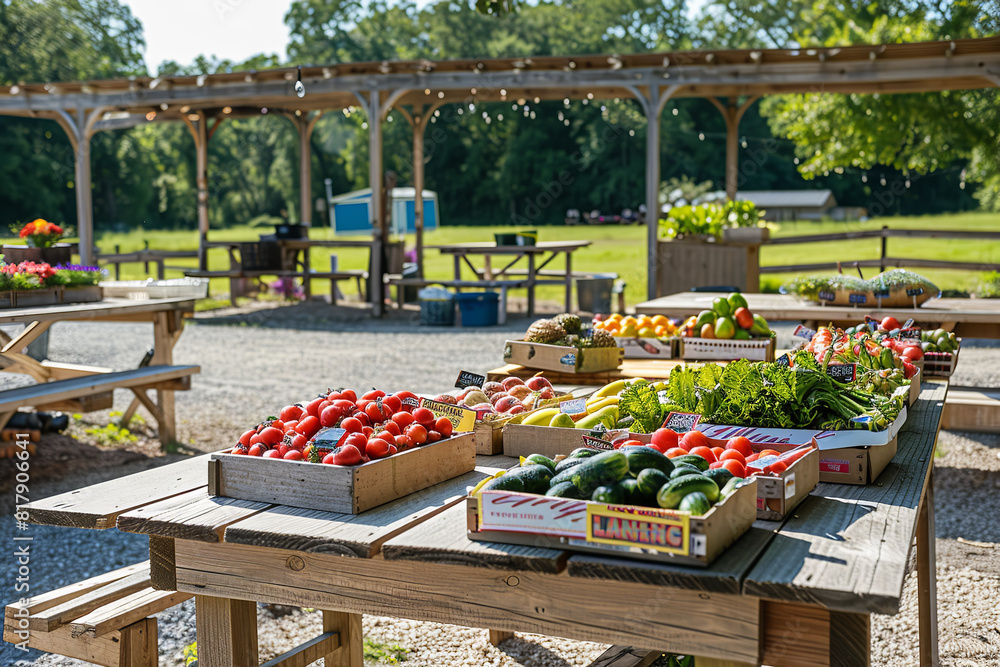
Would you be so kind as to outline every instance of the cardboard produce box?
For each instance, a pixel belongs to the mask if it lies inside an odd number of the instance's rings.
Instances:
[[[680,355],[684,360],[697,361],[727,361],[739,359],[747,359],[753,361],[775,361],[775,338],[743,340],[725,339],[690,338],[681,337],[680,342]]]
[[[509,340],[505,342],[504,355],[504,362],[530,368],[568,373],[591,373],[617,369],[624,358],[624,351],[621,347],[585,348],[580,349],[573,347]]]
[[[680,344],[678,336],[663,339],[647,337],[632,337],[616,336],[615,340],[618,346],[624,350],[624,359],[672,359],[678,357]]]

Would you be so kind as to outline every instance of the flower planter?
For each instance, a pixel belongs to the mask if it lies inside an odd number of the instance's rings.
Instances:
[[[723,228],[723,242],[727,244],[746,245],[758,245],[769,241],[769,230],[765,227],[752,227],[730,228]]]
[[[657,244],[657,297],[688,291],[696,287],[717,286],[726,289],[736,287],[745,292],[747,288],[748,249],[746,245],[730,245],[719,242],[706,242],[685,239],[685,240],[662,241]],[[757,291],[759,286],[753,285],[751,291]]]
[[[62,303],[78,303],[97,302],[103,300],[103,295],[102,288],[98,285],[90,285],[88,286],[68,286],[63,288],[62,295]]]
[[[29,307],[55,305],[60,303],[62,287],[53,287],[30,290],[11,291],[13,304],[12,307],[20,308]]]
[[[30,261],[38,263],[44,262],[54,266],[71,264],[72,245],[68,243],[59,243],[47,248],[31,247],[24,245],[6,245],[2,246],[4,261],[8,264],[18,264],[25,261]]]

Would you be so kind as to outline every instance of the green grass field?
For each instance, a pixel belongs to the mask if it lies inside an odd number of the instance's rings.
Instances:
[[[587,239],[592,245],[574,254],[574,271],[615,272],[627,282],[626,297],[630,305],[645,300],[646,260],[645,228],[637,226],[578,226],[574,227],[540,227],[540,239],[548,241]],[[969,213],[903,218],[883,218],[865,223],[852,222],[784,223],[772,230],[772,236],[777,237],[875,229],[885,225],[895,228],[1000,231],[1000,214]],[[879,258],[880,238],[797,245],[766,246],[761,250],[762,266]],[[1000,263],[1000,242],[926,239],[888,239],[888,255],[895,257]],[[97,244],[105,252],[112,252],[117,244],[123,252],[140,249],[147,239],[150,248],[166,250],[192,250],[197,248],[197,234],[193,231],[149,231],[136,230],[126,233],[98,235]],[[430,245],[492,240],[496,227],[446,227],[426,234],[425,244]],[[312,250],[311,263],[316,270],[327,270],[331,252],[338,254],[340,269],[367,269],[367,251],[363,249],[317,249]],[[941,289],[968,290],[975,285],[978,274],[971,272],[940,270],[921,270]],[[426,254],[426,275],[450,279],[453,274],[453,259],[430,249]],[[255,240],[266,228],[235,227],[210,233],[213,240]],[[226,251],[219,249],[210,251],[210,270],[229,269]],[[141,264],[122,265],[122,279],[146,278]],[[562,299],[562,289],[554,287],[539,287],[539,298],[557,301]],[[763,274],[762,286],[774,288],[790,276],[781,274]],[[216,295],[228,292],[228,281],[212,280],[211,293]],[[311,231],[312,238],[334,238],[329,228],[316,228]],[[194,260],[175,260],[167,264],[194,267]],[[328,291],[329,284],[317,280],[314,285],[319,292]],[[545,268],[564,268],[561,260]],[[410,248],[415,240],[409,235],[405,242]],[[168,271],[168,277],[178,277],[180,271]],[[873,276],[874,270],[865,269],[865,277]]]

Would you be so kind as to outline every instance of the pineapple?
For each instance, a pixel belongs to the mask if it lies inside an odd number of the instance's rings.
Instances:
[[[542,319],[534,322],[528,329],[524,338],[525,342],[543,343],[548,344],[568,336],[566,330],[561,326],[552,320],[546,319]]]
[[[552,319],[553,321],[560,325],[570,334],[579,334],[582,327],[582,320],[576,315],[565,313],[566,314],[561,314]]]
[[[584,348],[615,347],[617,344],[613,336],[609,333],[603,330],[597,329],[589,329],[581,332],[580,336],[576,342],[576,347]]]

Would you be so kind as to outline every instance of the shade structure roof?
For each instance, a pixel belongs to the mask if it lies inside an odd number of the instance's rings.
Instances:
[[[836,206],[836,201],[831,190],[827,189],[817,190],[783,190],[761,191],[737,191],[736,199],[742,201],[752,201],[757,207],[766,208],[820,208]]]

